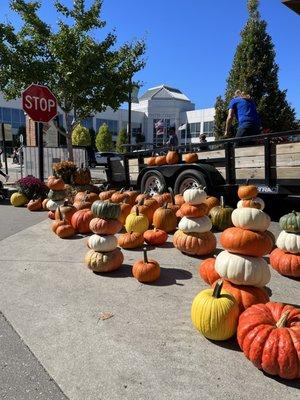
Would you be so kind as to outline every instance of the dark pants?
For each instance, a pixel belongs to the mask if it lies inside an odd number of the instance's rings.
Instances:
[[[0,169],[0,175],[2,175],[4,177],[8,176]]]
[[[239,127],[237,131],[236,138],[251,136],[259,135],[261,133],[260,128],[258,125],[248,124],[241,127]],[[238,148],[239,147],[246,145],[254,145],[256,144],[256,140],[252,140],[247,141],[242,141],[236,144]]]

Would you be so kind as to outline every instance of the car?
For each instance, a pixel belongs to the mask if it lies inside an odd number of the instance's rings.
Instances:
[[[103,165],[107,164],[109,158],[113,161],[120,161],[121,159],[121,155],[120,157],[119,153],[111,152],[95,152],[95,165]]]

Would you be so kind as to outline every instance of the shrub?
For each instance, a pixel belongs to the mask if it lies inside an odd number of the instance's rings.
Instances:
[[[44,198],[46,197],[49,190],[45,183],[43,182],[39,179],[31,175],[27,175],[29,176],[22,178],[16,182],[16,186],[19,192],[25,195],[29,200],[35,198],[40,197]]]
[[[91,145],[91,136],[89,130],[80,124],[78,124],[74,129],[72,132],[72,145],[77,146],[84,146],[86,147]]]
[[[127,144],[128,142],[128,138],[127,133],[125,128],[122,128],[117,137],[116,144],[116,148],[117,152],[121,153],[125,153],[127,148],[123,147],[123,144]]]
[[[112,136],[111,132],[110,132],[107,124],[104,124],[100,126],[98,133],[96,137],[96,147],[99,151],[104,152],[111,151],[113,147]]]

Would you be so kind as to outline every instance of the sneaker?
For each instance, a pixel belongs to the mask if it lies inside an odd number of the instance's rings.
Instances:
[[[9,180],[10,176],[8,175],[6,175],[5,183],[6,182]]]

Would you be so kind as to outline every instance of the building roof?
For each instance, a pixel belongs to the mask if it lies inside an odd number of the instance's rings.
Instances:
[[[178,89],[174,88],[171,87],[163,84],[163,85],[148,89],[139,99],[139,101],[145,101],[150,100],[155,98],[160,99],[173,99],[179,100],[190,101],[190,99]]]
[[[300,15],[300,0],[282,0],[282,3],[294,11],[298,14]]]

